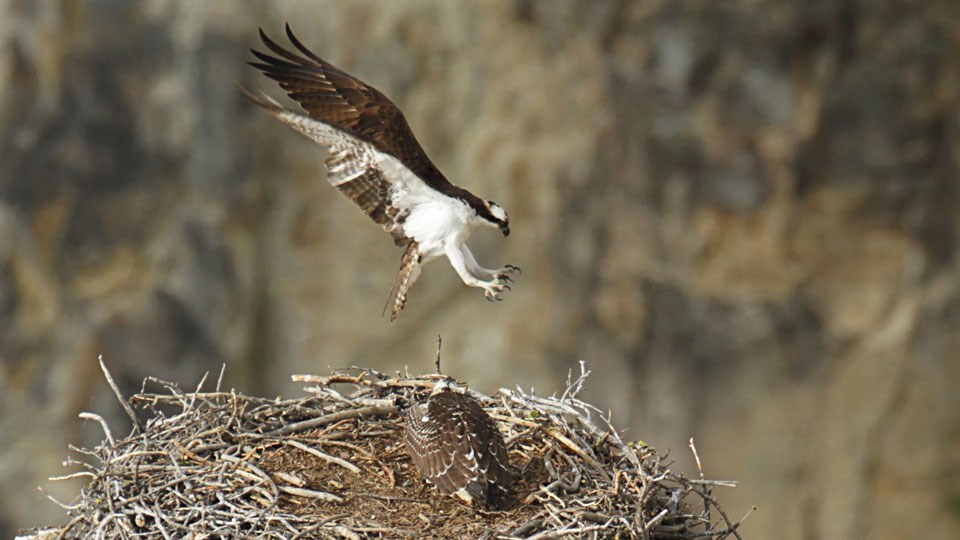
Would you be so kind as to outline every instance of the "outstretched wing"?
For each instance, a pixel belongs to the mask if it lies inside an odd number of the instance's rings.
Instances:
[[[412,208],[406,204],[403,195],[411,190],[411,185],[402,178],[390,178],[385,172],[373,146],[327,124],[289,110],[265,94],[255,94],[242,87],[241,89],[251,101],[265,109],[277,118],[318,143],[328,147],[328,155],[325,163],[328,170],[327,181],[354,202],[375,222],[392,235],[397,246],[406,245],[412,241],[405,235],[402,224]]]
[[[260,38],[272,55],[255,50],[251,52],[261,61],[249,63],[270,78],[275,80],[290,97],[299,103],[311,118],[348,133],[380,150],[393,156],[430,187],[445,192],[457,190],[440,172],[427,156],[412,132],[402,112],[381,92],[335,67],[306,48],[286,24],[286,35],[299,54],[280,46],[260,30]]]
[[[354,145],[331,145],[325,163],[328,170],[328,181],[361,208],[365,214],[391,234],[397,246],[411,243],[402,230],[402,223],[410,209],[403,206],[396,196],[399,189],[387,179],[382,169]]]

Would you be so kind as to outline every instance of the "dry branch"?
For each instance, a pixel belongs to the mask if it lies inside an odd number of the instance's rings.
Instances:
[[[400,446],[401,421],[397,413],[411,402],[423,400],[438,376],[388,377],[373,370],[352,368],[324,376],[295,376],[296,380],[315,384],[301,400],[271,400],[220,391],[219,378],[214,392],[182,392],[175,384],[148,378],[141,392],[123,404],[129,415],[138,408],[146,417],[127,438],[115,438],[101,418],[88,414],[83,416],[100,422],[107,438],[95,449],[76,449],[84,460],[67,462],[82,469],[59,478],[90,478],[75,501],[61,505],[68,516],[53,538],[400,538],[566,538],[721,539],[738,535],[739,522],[730,521],[709,489],[732,483],[705,479],[702,474],[692,480],[670,470],[668,462],[650,446],[623,442],[601,411],[577,398],[588,374],[582,367],[579,376],[568,379],[568,388],[558,397],[539,397],[522,391],[502,389],[493,398],[477,394],[504,434],[518,479],[502,511],[482,511],[425,487]],[[711,523],[711,510],[723,519]]]

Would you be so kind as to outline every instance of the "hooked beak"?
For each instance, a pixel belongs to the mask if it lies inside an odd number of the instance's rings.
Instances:
[[[501,223],[499,227],[504,237],[505,237],[509,236],[510,232],[509,225],[506,223]]]

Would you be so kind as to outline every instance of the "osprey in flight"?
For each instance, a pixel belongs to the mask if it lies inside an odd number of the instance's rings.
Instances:
[[[465,243],[473,229],[482,225],[498,228],[505,237],[509,234],[509,219],[503,208],[449,182],[428,157],[416,139],[400,110],[381,92],[340,70],[307,49],[286,25],[287,37],[299,54],[277,44],[260,31],[260,39],[273,55],[251,50],[260,61],[249,63],[279,84],[283,90],[305,110],[306,115],[286,108],[265,94],[245,92],[251,100],[294,129],[327,148],[327,180],[355,203],[374,221],[391,234],[396,245],[405,247],[400,269],[391,291],[393,302],[391,322],[405,306],[407,292],[420,275],[420,266],[444,254],[466,285],[483,289],[487,300],[500,300],[500,292],[509,289],[510,274],[520,269],[510,265],[492,271],[479,265]]]
[[[438,383],[424,407],[413,403],[406,414],[403,440],[408,454],[424,476],[444,494],[455,494],[467,502],[480,501],[488,507],[496,506],[498,497],[506,493],[512,480],[506,446],[499,430],[477,400],[457,390],[454,382],[446,380]]]

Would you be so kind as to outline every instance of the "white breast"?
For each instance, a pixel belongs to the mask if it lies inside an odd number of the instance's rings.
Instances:
[[[463,215],[465,210],[463,203],[448,198],[449,202],[443,201],[429,201],[414,206],[403,225],[405,234],[414,239],[420,244],[420,249],[424,256],[429,259],[442,254],[444,247],[448,245],[458,245],[466,240],[471,231]]]
[[[458,245],[465,242],[477,224],[477,216],[468,205],[459,199],[447,196],[429,187],[394,157],[381,152],[377,152],[381,169],[394,183],[394,190],[391,200],[394,205],[405,210],[407,215],[403,225],[403,231],[405,235],[416,240],[426,261],[442,254],[446,245]]]

